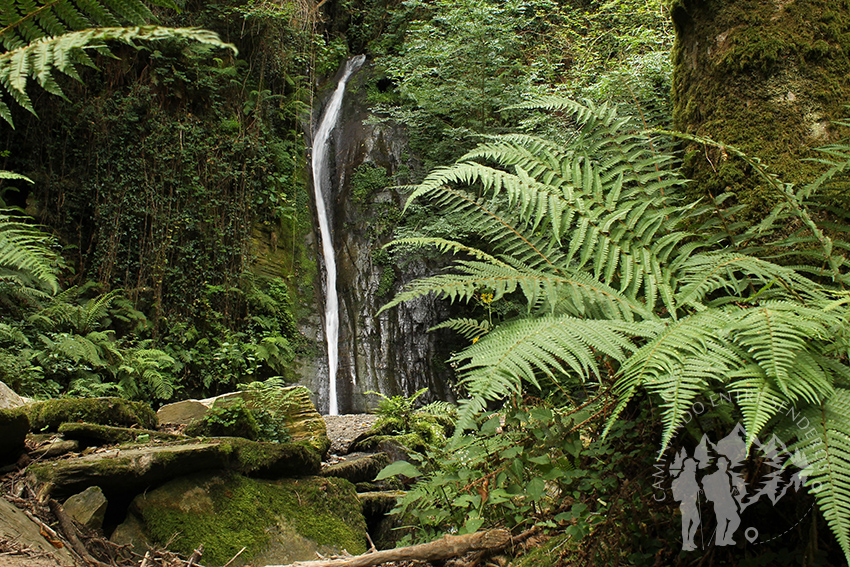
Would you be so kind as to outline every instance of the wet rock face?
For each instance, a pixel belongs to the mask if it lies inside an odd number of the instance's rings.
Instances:
[[[392,177],[400,168],[410,165],[412,159],[407,156],[407,136],[399,124],[363,124],[370,115],[365,97],[367,84],[372,80],[368,63],[350,81],[344,104],[341,122],[334,133],[333,214],[332,222],[338,274],[337,286],[340,304],[339,366],[337,384],[340,413],[357,413],[368,411],[376,406],[376,399],[364,392],[378,391],[387,395],[410,395],[422,388],[429,388],[428,399],[453,400],[453,394],[449,386],[451,371],[445,362],[451,354],[446,333],[429,333],[428,329],[447,317],[448,306],[433,297],[424,297],[379,314],[379,310],[407,283],[422,276],[435,273],[437,267],[422,259],[410,259],[402,267],[379,251],[392,239],[392,231],[406,197],[401,191],[387,187],[365,196],[357,193],[351,182],[355,170],[365,164],[381,168],[387,173],[387,186],[394,184]],[[327,412],[327,364],[325,360],[323,375],[307,386],[318,394],[318,406],[321,412]]]

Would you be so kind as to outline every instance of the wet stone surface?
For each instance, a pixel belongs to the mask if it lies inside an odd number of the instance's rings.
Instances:
[[[327,415],[323,416],[327,430],[327,434],[331,442],[330,455],[344,455],[348,453],[350,445],[360,435],[368,431],[377,420],[379,416],[368,414],[347,414],[334,416]]]

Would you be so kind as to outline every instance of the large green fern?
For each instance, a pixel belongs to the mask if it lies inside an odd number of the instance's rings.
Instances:
[[[850,247],[833,236],[847,229],[834,223],[827,232],[814,219],[809,203],[830,180],[850,169],[850,147],[828,147],[824,175],[800,189],[784,183],[728,145],[727,152],[746,160],[782,198],[779,206],[765,221],[753,227],[739,225],[722,197],[713,203],[682,203],[678,197],[684,182],[676,174],[676,162],[661,134],[642,133],[635,121],[608,107],[551,99],[535,106],[559,111],[573,124],[572,141],[563,146],[524,135],[499,136],[478,147],[452,166],[437,169],[413,190],[411,199],[427,199],[463,219],[486,249],[435,238],[406,239],[395,244],[431,246],[459,257],[444,273],[414,281],[386,307],[429,293],[457,301],[473,302],[487,292],[494,301],[509,300],[526,304],[524,310],[512,318],[482,325],[473,319],[459,318],[440,325],[461,331],[472,343],[453,357],[467,398],[460,403],[459,430],[471,424],[489,402],[518,394],[527,386],[546,391],[544,382],[564,388],[579,381],[616,396],[612,420],[642,391],[660,402],[662,451],[687,421],[692,404],[716,391],[733,392],[749,443],[779,422],[786,408],[821,416],[818,437],[830,450],[827,457],[813,454],[813,443],[801,438],[797,446],[812,464],[827,461],[826,470],[810,476],[828,487],[814,494],[846,554],[850,557],[850,526],[845,517],[850,509],[850,422],[847,418],[849,310],[843,287],[847,282],[847,262],[842,253]],[[792,252],[797,263],[791,267],[774,261]],[[803,227],[789,237],[785,225]]]
[[[83,66],[95,67],[88,53],[94,50],[108,54],[107,43],[115,40],[136,47],[136,41],[155,41],[181,39],[200,42],[236,51],[232,45],[223,42],[213,31],[185,28],[172,28],[150,25],[153,18],[149,8],[139,0],[51,0],[39,6],[29,0],[0,0],[0,38],[4,51],[0,56],[0,96],[4,93],[17,104],[35,114],[27,88],[29,79],[33,79],[46,91],[59,96],[64,95],[54,75],[54,70],[79,80],[78,67]],[[8,104],[0,97],[0,116],[13,126],[11,111]],[[171,2],[155,2],[155,4],[173,6]]]
[[[23,220],[11,210],[0,210],[0,281],[10,282],[20,286],[27,286],[31,283],[48,288],[54,292],[58,290],[57,269],[57,256],[50,247],[51,237]]]

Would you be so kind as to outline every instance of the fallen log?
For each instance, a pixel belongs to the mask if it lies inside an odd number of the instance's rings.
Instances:
[[[460,536],[446,535],[439,539],[428,543],[394,549],[371,552],[357,556],[335,558],[293,563],[288,565],[269,565],[265,567],[374,567],[390,561],[415,560],[428,561],[438,561],[460,556],[472,551],[487,550],[501,548],[508,544],[511,536],[507,530],[495,529]]]

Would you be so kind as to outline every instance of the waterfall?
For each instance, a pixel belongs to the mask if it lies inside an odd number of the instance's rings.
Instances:
[[[339,316],[335,252],[333,247],[326,201],[330,197],[331,186],[329,166],[329,149],[330,135],[338,121],[347,82],[351,75],[365,63],[365,55],[359,55],[350,59],[346,63],[344,71],[319,123],[318,127],[313,137],[312,160],[312,172],[315,197],[323,255],[326,271],[325,330],[328,356],[329,404],[329,415],[338,415],[336,379],[338,363],[338,348]]]

